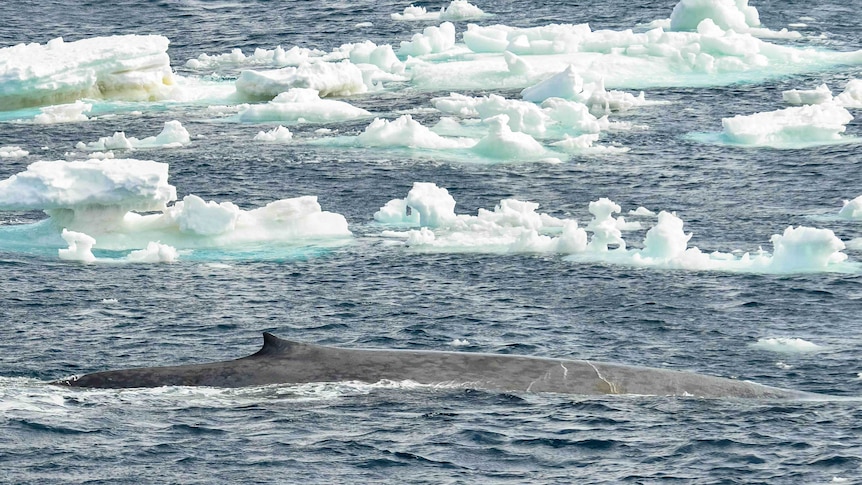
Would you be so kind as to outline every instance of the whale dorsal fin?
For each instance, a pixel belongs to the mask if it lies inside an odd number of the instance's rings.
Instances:
[[[306,347],[308,345],[298,342],[282,339],[268,332],[263,332],[263,338],[264,342],[262,348],[252,356],[267,356],[288,354],[302,347]]]

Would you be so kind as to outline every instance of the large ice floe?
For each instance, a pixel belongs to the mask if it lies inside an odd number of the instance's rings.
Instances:
[[[154,35],[126,35],[122,36],[90,38],[66,43],[60,37],[43,44],[22,44],[0,49],[0,111],[35,106],[69,103],[82,98],[140,100],[153,100],[165,98],[172,89],[174,79],[167,50],[169,42],[166,37]]]
[[[537,211],[539,204],[505,198],[492,210],[479,209],[477,216],[455,214],[456,201],[446,190],[431,183],[415,183],[405,199],[393,199],[373,215],[376,221],[390,228],[383,231],[383,236],[401,241],[413,250],[439,252],[516,253],[557,253],[574,262],[610,264],[667,269],[767,273],[821,272],[825,271],[856,272],[859,264],[846,262],[845,245],[831,230],[806,227],[788,227],[782,234],[772,236],[773,252],[703,252],[696,247],[687,247],[692,234],[684,232],[682,219],[672,213],[663,211],[658,214],[656,223],[647,230],[640,248],[634,248],[623,237],[624,232],[643,229],[640,221],[626,221],[624,217],[613,215],[621,212],[621,207],[605,197],[590,203],[588,208],[593,219],[582,228],[575,219],[560,219]],[[638,210],[634,215],[649,214],[648,210]]]
[[[345,217],[338,214],[323,211],[313,195],[275,201],[257,209],[243,210],[231,202],[206,201],[194,195],[188,195],[178,202],[175,187],[168,183],[168,164],[152,161],[128,159],[76,161],[42,161],[33,163],[24,171],[0,182],[0,210],[44,210],[50,218],[32,225],[32,230],[40,234],[46,231],[54,235],[46,244],[56,244],[61,233],[70,246],[59,253],[61,258],[91,261],[92,249],[123,251],[137,250],[124,258],[130,261],[167,261],[175,259],[173,249],[215,249],[238,250],[257,243],[308,244],[335,242],[351,237]],[[13,226],[16,232],[21,232],[21,226]]]

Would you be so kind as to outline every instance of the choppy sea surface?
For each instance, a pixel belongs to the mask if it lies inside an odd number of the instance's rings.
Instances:
[[[465,215],[509,197],[536,202],[550,215],[588,220],[587,203],[605,196],[629,210],[640,206],[678,212],[693,235],[690,244],[706,251],[755,250],[790,225],[826,227],[846,242],[862,239],[862,223],[834,218],[843,201],[862,195],[862,150],[858,143],[785,150],[702,145],[683,136],[694,131],[719,131],[721,117],[778,109],[782,90],[828,84],[836,91],[862,72],[857,66],[833,68],[754,84],[646,90],[646,98],[665,104],[639,107],[616,118],[648,127],[614,134],[614,140],[632,150],[607,156],[576,155],[564,163],[468,164],[400,151],[250,142],[263,125],[215,123],[205,106],[165,105],[64,125],[1,124],[0,145],[28,147],[29,157],[0,160],[0,180],[21,172],[34,160],[61,160],[77,144],[123,129],[130,134],[155,134],[164,121],[178,119],[193,135],[193,143],[175,150],[137,150],[133,157],[170,163],[170,181],[179,191],[252,208],[282,198],[316,194],[323,209],[345,215],[355,236],[352,243],[331,248],[253,247],[235,254],[199,252],[169,264],[90,265],[58,260],[56,251],[0,250],[0,482],[11,483],[862,483],[862,336],[862,276],[857,272],[756,274],[640,268],[572,261],[557,255],[430,253],[388,243],[371,216],[389,200],[404,197],[415,181],[432,182],[449,190]],[[692,371],[833,396],[818,401],[761,401],[635,396],[585,397],[426,387],[400,383],[326,383],[244,389],[174,388],[117,391],[64,389],[45,384],[51,380],[105,369],[224,360],[256,352],[262,330],[286,338],[339,346],[473,351],[587,359]],[[201,1],[13,2],[0,4],[0,45],[123,34],[161,34],[172,40],[169,53],[177,73],[196,77],[183,63],[201,54],[295,45],[330,50],[346,42],[398,43],[430,23],[393,22],[390,17],[408,4],[389,2],[205,2]],[[669,16],[675,2],[497,2],[477,5],[495,16],[475,22],[521,26],[589,22],[592,28],[620,30]],[[860,2],[754,1],[764,25],[778,29],[791,24],[835,51],[861,49]],[[350,103],[390,116],[424,107],[440,92],[407,89],[355,96]],[[26,225],[46,218],[41,212],[2,212],[0,225]],[[344,134],[362,131],[366,121],[326,125]],[[815,347],[763,345],[800,338]],[[862,261],[862,244],[844,250],[852,261]],[[847,135],[862,136],[862,121],[848,123]],[[414,116],[432,124],[439,115],[426,110]],[[297,138],[320,127],[290,127]]]

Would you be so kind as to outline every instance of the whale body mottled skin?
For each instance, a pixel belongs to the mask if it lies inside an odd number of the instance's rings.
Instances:
[[[624,394],[718,398],[802,398],[813,394],[765,386],[750,382],[677,371],[588,361],[462,352],[363,349],[338,348],[297,342],[281,339],[269,333],[264,333],[264,346],[255,354],[234,360],[191,365],[138,368],[94,373],[56,382],[52,384],[91,388],[139,388],[169,386],[209,386],[230,388],[276,384],[359,381],[373,384],[382,380],[399,381],[409,380],[422,384],[446,384],[471,388],[511,392],[546,392],[585,395]]]

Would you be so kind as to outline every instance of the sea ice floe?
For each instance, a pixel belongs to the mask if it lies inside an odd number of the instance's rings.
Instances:
[[[595,32],[586,24],[556,24],[526,28],[519,28],[502,25],[479,26],[471,23],[463,34],[464,49],[459,45],[442,54],[420,58],[407,63],[416,86],[441,90],[468,89],[524,88],[548,78],[570,66],[587,81],[596,82],[603,79],[607,86],[635,88],[670,86],[698,86],[721,85],[744,80],[753,81],[841,64],[862,64],[862,52],[828,52],[771,43],[754,36],[771,32],[761,28],[741,32],[723,27],[710,18],[704,18],[690,31],[671,31],[658,27],[645,32],[600,30]],[[710,8],[705,11],[709,16],[719,10]],[[693,2],[716,4],[723,2]]]
[[[171,250],[149,244],[154,241],[180,249],[211,248],[240,249],[248,244],[267,243],[299,243],[321,240],[342,240],[351,236],[345,218],[339,214],[322,211],[315,196],[307,196],[278,200],[256,209],[244,210],[230,202],[206,201],[191,194],[169,206],[176,198],[176,189],[167,182],[168,164],[130,159],[111,160],[65,161],[42,161],[31,164],[27,170],[0,182],[0,210],[44,210],[51,218],[31,226],[44,229],[46,223],[59,234],[63,228],[71,232],[67,241],[70,247],[62,253],[70,259],[85,260],[90,249],[127,250],[144,250],[128,255],[131,259],[149,261],[170,259]]]
[[[844,141],[842,134],[853,117],[846,108],[834,103],[826,103],[785,108],[775,111],[736,116],[722,119],[723,137],[729,143],[751,146],[765,146],[777,148],[800,147]]]
[[[857,272],[858,265],[847,263],[843,242],[829,230],[804,227],[789,227],[780,235],[775,235],[770,239],[775,249],[773,255],[760,250],[755,253],[704,253],[696,247],[687,247],[692,234],[684,232],[682,220],[673,213],[662,211],[657,215],[657,223],[648,229],[640,249],[630,247],[622,233],[643,229],[640,221],[630,222],[617,215],[622,207],[604,197],[588,204],[592,220],[581,228],[575,219],[561,219],[537,212],[538,204],[505,198],[492,212],[481,208],[476,216],[455,214],[455,200],[446,190],[433,184],[416,182],[405,199],[392,199],[373,216],[376,221],[389,227],[383,235],[403,242],[414,250],[444,252],[517,253],[559,253],[574,262],[611,264],[652,268],[757,273],[786,273],[836,271]],[[635,214],[645,217],[651,212],[640,207]]]
[[[8,159],[16,158],[20,158],[28,156],[29,152],[23,149],[18,146],[4,146],[0,148],[0,158],[10,158]]]
[[[534,85],[522,90],[521,95],[524,100],[536,102],[543,102],[552,98],[559,98],[576,101],[586,105],[592,113],[599,115],[614,112],[627,111],[633,107],[647,104],[643,91],[637,96],[624,92],[614,90],[606,91],[602,78],[595,82],[585,83],[582,77],[575,72],[574,66],[569,65],[566,69]]]
[[[466,0],[454,0],[447,6],[442,8],[437,12],[428,12],[424,7],[411,5],[405,8],[402,13],[394,13],[390,15],[393,20],[408,21],[422,21],[445,20],[451,21],[476,20],[489,16],[478,7],[470,3]]]
[[[316,90],[321,97],[337,96],[347,96],[367,92],[368,88],[364,81],[362,71],[354,64],[348,61],[336,62],[327,62],[319,61],[304,63],[296,67],[287,67],[275,70],[258,71],[252,70],[242,71],[236,82],[236,89],[238,94],[253,99],[271,99],[282,93],[294,88],[306,88]]]
[[[322,56],[325,52],[320,50],[304,48],[294,46],[286,50],[279,45],[273,49],[256,48],[251,55],[245,55],[240,48],[234,49],[227,53],[215,55],[201,54],[195,59],[189,59],[185,64],[187,68],[202,70],[229,67],[247,67],[258,66],[275,67],[296,66],[307,62],[313,58]]]
[[[838,215],[842,218],[852,220],[862,220],[862,195],[861,195],[852,200],[845,200],[843,206]]]
[[[851,79],[846,85],[844,91],[835,97],[836,102],[847,108],[853,108],[862,109],[862,79]]]
[[[465,148],[475,144],[475,140],[463,138],[455,138],[443,137],[439,135],[413,119],[411,115],[404,115],[392,121],[377,118],[360,134],[354,138],[354,144],[359,146],[378,147],[400,147],[433,149],[440,150]]]
[[[826,103],[833,100],[832,92],[826,84],[822,84],[813,90],[802,90],[796,89],[784,91],[782,93],[783,100],[788,104],[795,106]]]
[[[121,35],[108,37],[94,37],[66,43],[62,38],[56,38],[44,44],[21,44],[0,49],[0,111],[73,102],[83,98],[133,100],[140,101],[164,99],[170,94],[174,80],[167,51],[169,40],[159,35]]]
[[[48,124],[89,121],[89,117],[85,113],[89,112],[93,107],[92,103],[87,103],[79,100],[73,103],[50,106],[42,107],[39,114],[33,118],[33,123],[38,124]]]
[[[145,148],[178,148],[191,142],[190,133],[183,127],[179,121],[173,120],[164,123],[163,129],[158,135],[139,139],[132,137],[127,137],[124,132],[115,132],[113,136],[103,137],[96,141],[87,143],[79,142],[76,146],[77,150],[96,151],[102,151],[120,149],[125,149],[127,150]]]
[[[784,101],[791,105],[820,104],[833,103],[846,108],[862,108],[862,80],[858,79],[851,79],[847,83],[843,92],[833,97],[831,91],[825,83],[812,90],[789,90],[782,93]]]
[[[707,18],[712,20],[723,29],[732,29],[738,32],[744,32],[761,26],[758,12],[756,8],[748,5],[748,0],[681,0],[675,6],[671,14],[670,29],[676,31],[695,31],[700,23]]]
[[[111,160],[65,161],[40,161],[30,164],[26,170],[0,182],[0,210],[66,210],[98,208],[114,208],[122,214],[129,211],[163,211],[169,201],[176,199],[176,189],[168,183],[168,165],[151,161],[115,159]]]
[[[174,262],[180,257],[176,248],[157,242],[150,241],[145,248],[132,251],[123,258],[119,259],[113,258],[98,258],[93,254],[92,250],[96,243],[95,239],[83,233],[63,229],[61,235],[68,245],[68,248],[62,248],[58,250],[58,256],[61,260],[76,261],[87,263],[99,262],[112,263],[128,262],[133,263],[151,263]]]
[[[395,120],[375,119],[360,135],[318,139],[310,142],[314,144],[334,146],[357,146],[383,148],[404,148],[433,151],[437,156],[443,155],[452,160],[473,163],[525,162],[545,161],[555,163],[561,162],[561,158],[567,158],[566,153],[548,149],[527,133],[513,131],[509,126],[508,115],[500,114],[482,121],[482,127],[474,127],[473,132],[479,135],[479,138],[441,136],[436,130],[446,131],[446,127],[435,126],[435,130],[430,129],[413,119],[411,115],[403,115]],[[456,120],[449,119],[443,124],[461,126]],[[450,125],[451,131],[459,131]]]
[[[824,350],[824,347],[801,338],[779,337],[769,337],[767,338],[760,338],[752,346],[758,349],[784,353],[797,353],[818,352]]]
[[[254,137],[254,141],[281,143],[286,143],[292,140],[293,135],[289,130],[289,129],[280,125],[267,132],[261,131]]]
[[[241,107],[238,116],[240,121],[247,122],[270,122],[274,121],[288,123],[324,123],[357,119],[371,116],[371,112],[353,106],[347,102],[329,99],[321,99],[317,90],[306,88],[293,88],[278,95],[272,100],[263,104],[245,105]]]
[[[437,26],[430,26],[425,28],[422,33],[418,33],[414,34],[410,41],[402,41],[398,50],[398,54],[404,56],[421,56],[429,54],[445,52],[455,46],[455,26],[450,22],[445,22]]]

